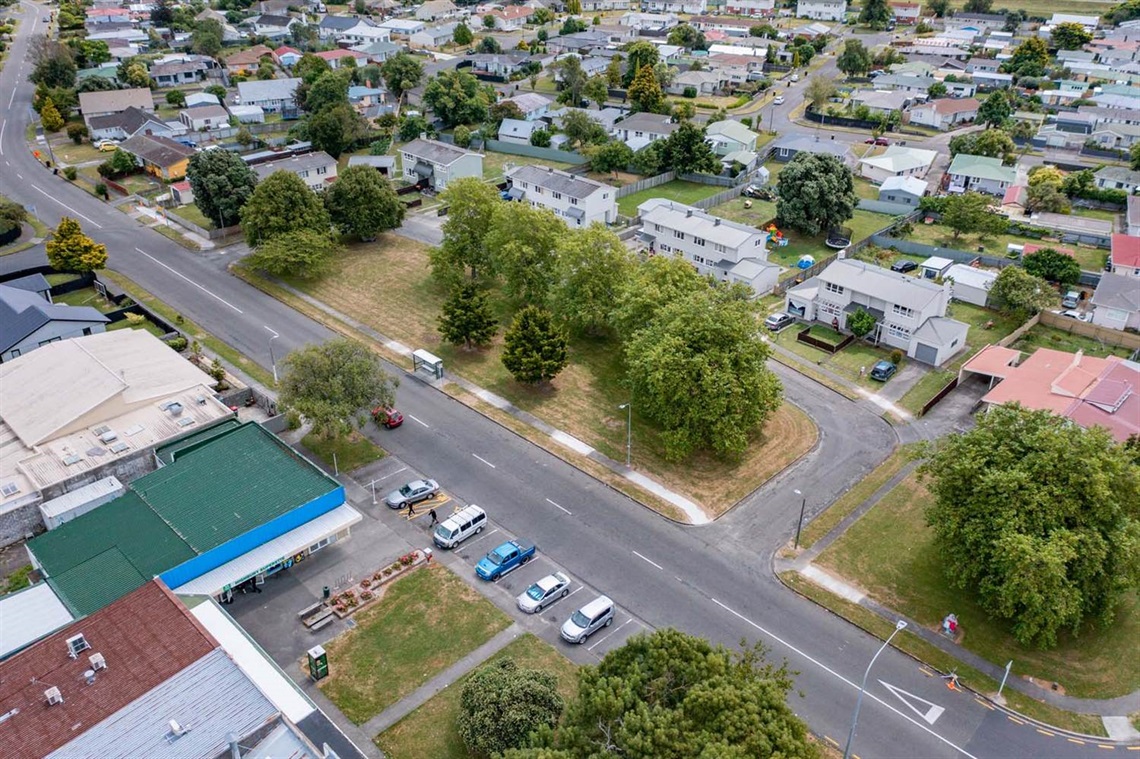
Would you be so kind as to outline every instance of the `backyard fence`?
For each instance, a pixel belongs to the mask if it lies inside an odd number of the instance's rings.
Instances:
[[[691,205],[698,208],[706,210],[737,198],[742,192],[744,185],[738,185],[713,195],[693,202]]]
[[[586,163],[588,159],[579,153],[571,151],[565,151],[553,148],[547,148],[511,143],[487,138],[484,143],[484,148],[490,151],[513,155],[573,164],[579,164]]]
[[[673,171],[669,171],[655,176],[645,178],[633,183],[618,188],[615,194],[615,198],[619,199],[638,192],[656,187],[674,180],[676,176]]]
[[[1140,350],[1140,334],[1132,333],[1101,326],[1066,317],[1056,313],[1047,311],[1039,313],[1038,317],[1041,324],[1069,333],[1091,338],[1107,345],[1126,348],[1133,351]]]
[[[712,185],[730,187],[736,186],[743,183],[742,181],[732,177],[726,177],[717,175],[694,173],[684,173],[676,176],[680,180],[707,185]]]
[[[998,341],[997,345],[1004,347],[1008,347],[1020,339],[1030,330],[1040,322],[1040,314],[1036,314],[1008,335]]]
[[[861,210],[893,216],[897,216],[909,214],[916,210],[916,206],[909,206],[905,204],[861,198],[857,204],[857,208]]]

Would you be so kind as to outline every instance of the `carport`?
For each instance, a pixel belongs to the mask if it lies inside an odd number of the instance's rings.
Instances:
[[[1006,378],[1016,367],[1022,354],[1018,351],[999,345],[988,345],[967,361],[963,365],[959,373],[959,385],[970,375],[988,378],[990,388]]]

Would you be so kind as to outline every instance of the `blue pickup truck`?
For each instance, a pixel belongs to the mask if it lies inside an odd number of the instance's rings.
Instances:
[[[478,562],[475,568],[478,576],[484,580],[493,581],[528,562],[536,554],[536,548],[534,544],[513,540],[502,544],[490,552]]]

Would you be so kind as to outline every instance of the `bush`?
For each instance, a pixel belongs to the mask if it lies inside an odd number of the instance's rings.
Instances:
[[[77,145],[81,144],[83,140],[87,135],[88,131],[85,125],[77,123],[68,124],[66,131],[69,138]]]
[[[697,97],[697,88],[690,86],[684,88],[682,95],[683,97],[692,99]]]
[[[178,352],[184,351],[188,345],[188,340],[184,337],[179,336],[166,341],[169,347]]]
[[[900,349],[896,349],[891,351],[889,355],[889,359],[893,364],[898,365],[902,362],[904,357],[904,353]]]
[[[126,322],[133,327],[137,327],[143,325],[147,320],[144,315],[135,313],[129,313],[125,314]]]
[[[105,200],[108,198],[109,193],[107,185],[101,182],[96,184],[93,191],[96,196],[101,198]]]
[[[75,181],[77,177],[77,171],[76,167],[72,166],[68,166],[63,169],[63,174],[66,179],[70,181]]]
[[[296,430],[300,428],[302,423],[301,415],[295,409],[286,410],[286,425],[289,430]]]

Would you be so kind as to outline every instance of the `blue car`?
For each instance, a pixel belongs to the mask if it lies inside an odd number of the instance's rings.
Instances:
[[[897,366],[891,362],[883,360],[876,363],[873,367],[870,373],[871,379],[885,382],[891,378],[897,371]]]
[[[493,581],[528,562],[534,556],[536,549],[534,544],[513,540],[502,544],[490,552],[478,562],[475,568],[477,575],[484,580]]]

